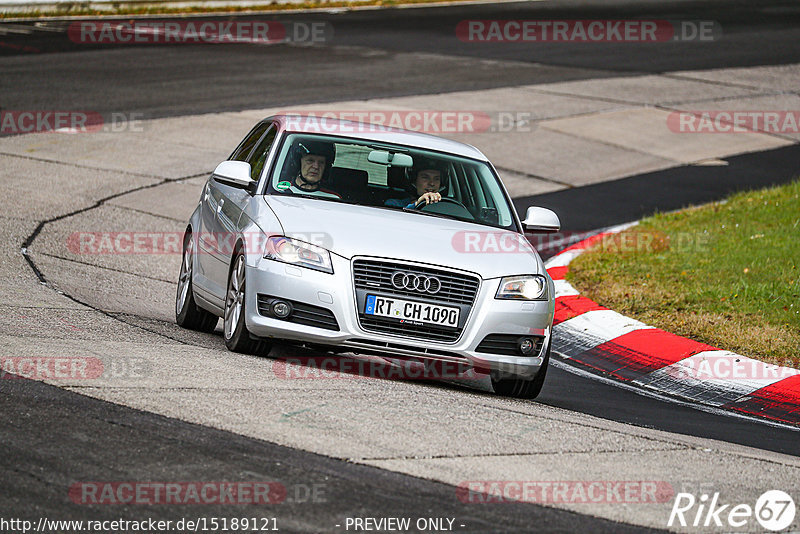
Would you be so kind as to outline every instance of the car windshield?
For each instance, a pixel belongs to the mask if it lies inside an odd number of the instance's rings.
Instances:
[[[267,193],[277,195],[294,195],[385,209],[395,209],[410,212],[408,216],[431,215],[456,219],[494,227],[516,230],[512,212],[495,173],[488,163],[458,156],[381,142],[308,134],[291,134],[285,139],[269,182]],[[424,192],[439,192],[442,200],[415,210],[415,203]]]

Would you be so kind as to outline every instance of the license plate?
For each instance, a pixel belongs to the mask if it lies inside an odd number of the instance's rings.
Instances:
[[[414,324],[433,324],[450,327],[457,327],[460,313],[460,308],[451,307],[408,301],[400,299],[383,297],[374,295],[367,295],[365,310],[365,314],[392,318],[410,322]]]

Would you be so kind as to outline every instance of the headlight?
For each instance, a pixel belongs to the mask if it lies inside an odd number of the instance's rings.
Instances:
[[[501,280],[500,285],[495,298],[500,299],[539,300],[547,300],[547,281],[545,277],[540,275],[522,276],[506,277]]]
[[[267,242],[265,258],[313,269],[329,273],[333,273],[330,253],[325,249],[321,247],[286,237],[279,236],[269,238]]]

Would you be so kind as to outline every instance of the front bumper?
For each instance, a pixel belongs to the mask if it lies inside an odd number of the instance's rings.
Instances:
[[[482,280],[473,306],[460,336],[455,342],[439,342],[405,336],[377,333],[362,328],[358,316],[351,261],[332,254],[333,274],[325,273],[259,257],[247,257],[245,319],[247,327],[252,334],[260,337],[284,339],[357,352],[391,354],[463,363],[485,370],[496,370],[522,377],[531,377],[539,371],[549,344],[554,310],[552,282],[549,282],[550,301],[527,301],[499,300],[494,298],[500,283],[499,279]],[[339,326],[337,330],[290,322],[259,313],[258,295],[280,298],[326,309],[332,312]],[[481,342],[489,334],[505,334],[543,338],[539,349],[529,356],[494,354],[475,350]]]

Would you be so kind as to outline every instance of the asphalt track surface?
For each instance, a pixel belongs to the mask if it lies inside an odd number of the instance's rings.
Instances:
[[[7,109],[84,109],[99,112],[141,112],[146,118],[368,98],[413,95],[670,71],[786,64],[800,62],[800,8],[791,0],[760,2],[739,1],[605,2],[599,0],[441,7],[443,8],[374,10],[343,14],[274,15],[230,18],[236,20],[318,21],[330,24],[333,30],[332,46],[179,45],[102,46],[70,42],[65,31],[35,31],[30,34],[9,33],[0,37],[0,56],[9,55],[0,78],[0,107]],[[453,37],[458,22],[471,19],[538,19],[649,19],[718,22],[723,31],[721,40],[659,43],[537,43],[535,47],[516,43],[465,43]],[[48,27],[65,30],[68,23],[47,23]],[[449,60],[451,56],[463,57],[462,63]],[[24,46],[42,53],[19,50]]]
[[[362,12],[344,15],[305,15],[302,20],[334,20],[336,47],[268,46],[128,46],[87,48],[70,42],[62,32],[3,35],[4,72],[0,80],[0,106],[5,109],[89,109],[101,112],[143,112],[147,118],[383,96],[396,96],[667,71],[792,63],[800,62],[800,10],[795,2],[710,2],[539,3]],[[642,529],[534,505],[514,504],[496,508],[458,509],[451,486],[332,459],[95,400],[40,383],[5,380],[0,395],[4,452],[0,457],[4,490],[0,496],[0,510],[18,517],[45,515],[100,518],[159,516],[160,508],[125,510],[114,507],[75,507],[54,491],[75,480],[181,480],[225,478],[230,473],[257,473],[273,480],[309,482],[309,470],[328,483],[326,505],[312,506],[289,502],[279,512],[289,531],[324,531],[341,515],[413,515],[458,516],[475,532],[537,530],[572,531],[638,531]],[[797,173],[798,148],[790,148],[730,158],[728,167],[681,168],[517,200],[518,207],[535,203],[557,209],[567,230],[587,230],[636,219],[649,213],[720,198],[732,191],[787,181]],[[538,402],[622,422],[800,456],[798,433],[737,418],[715,415],[642,396],[553,367]],[[544,45],[535,49],[505,45],[477,47],[451,39],[454,24],[472,18],[648,18],[719,21],[726,37],[719,43],[676,44],[656,52],[651,45]],[[182,515],[213,515],[208,505],[197,511],[187,504]],[[438,53],[464,57],[463,65],[437,60]],[[21,51],[20,45],[43,53]]]
[[[650,530],[545,507],[519,503],[480,507],[457,500],[452,486],[330,458],[95,400],[34,381],[9,379],[0,396],[0,409],[6,422],[2,431],[4,452],[0,457],[0,469],[8,479],[0,499],[2,515],[35,521],[40,517],[102,520],[129,519],[177,520],[175,506],[146,505],[131,507],[88,504],[79,508],[64,496],[63,489],[78,481],[128,480],[132,481],[199,480],[229,480],[233,472],[254,480],[282,483],[286,489],[286,501],[270,506],[246,506],[236,515],[243,517],[276,518],[280,532],[328,532],[345,517],[455,517],[467,528],[455,528],[460,532],[576,531],[619,532],[646,532]],[[180,505],[179,517],[232,517],[230,505]]]

